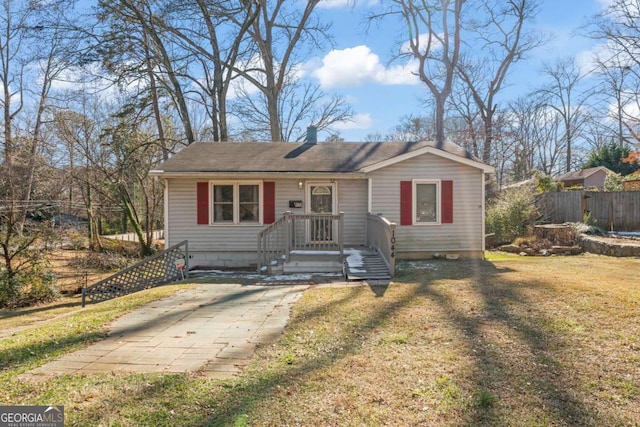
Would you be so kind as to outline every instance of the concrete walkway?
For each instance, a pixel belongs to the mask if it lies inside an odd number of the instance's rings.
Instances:
[[[282,332],[288,320],[291,307],[309,285],[277,285],[201,284],[195,289],[182,291],[170,298],[155,302],[121,317],[111,325],[108,338],[31,371],[27,376],[34,377],[61,374],[119,372],[131,373],[180,372],[196,371],[211,377],[226,378],[236,373],[249,362],[257,345],[274,341]]]

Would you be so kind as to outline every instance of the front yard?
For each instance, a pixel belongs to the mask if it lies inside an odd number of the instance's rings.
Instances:
[[[593,256],[531,258],[491,255],[490,261],[431,261],[402,263],[394,284],[387,287],[371,287],[310,289],[296,305],[284,335],[276,344],[258,349],[255,360],[239,377],[224,382],[197,375],[134,375],[64,376],[41,382],[23,382],[16,375],[45,362],[50,347],[37,343],[53,341],[56,355],[82,344],[65,322],[98,325],[131,308],[142,293],[121,299],[130,303],[107,302],[86,308],[81,318],[67,314],[50,322],[32,327],[3,336],[0,346],[2,404],[64,404],[68,425],[161,425],[184,426],[217,425],[343,425],[462,425],[485,426],[506,425],[529,426],[552,425],[640,425],[640,285],[638,278],[640,259]],[[89,341],[100,336],[94,326],[83,332]]]

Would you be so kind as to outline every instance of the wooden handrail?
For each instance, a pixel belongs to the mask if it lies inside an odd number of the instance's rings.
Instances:
[[[391,277],[395,275],[395,265],[396,223],[391,222],[387,219],[380,215],[373,215],[369,213],[367,217],[367,238],[366,245],[376,250],[381,254],[383,259],[389,270]]]
[[[282,260],[288,261],[292,252],[300,252],[305,251],[316,252],[327,251],[336,252],[342,260],[344,253],[344,213],[332,214],[294,214],[287,210],[280,219],[263,230],[258,235],[258,271],[262,271],[271,263]]]

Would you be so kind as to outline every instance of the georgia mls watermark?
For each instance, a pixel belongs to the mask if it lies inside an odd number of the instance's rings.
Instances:
[[[64,427],[64,406],[0,406],[0,427]]]

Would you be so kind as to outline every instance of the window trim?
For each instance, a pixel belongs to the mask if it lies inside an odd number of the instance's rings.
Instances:
[[[241,226],[251,227],[262,226],[264,223],[264,194],[263,185],[264,181],[252,180],[216,180],[214,181],[209,181],[209,204],[208,208],[209,214],[209,225],[218,227]],[[242,185],[257,185],[259,193],[259,216],[257,222],[244,222],[240,221],[240,212],[239,187]],[[214,187],[217,185],[229,185],[233,186],[233,222],[214,221],[214,209],[215,205],[214,198]]]
[[[421,226],[436,226],[442,224],[442,216],[441,183],[441,179],[414,179],[412,182],[412,225]],[[435,184],[436,188],[435,200],[436,204],[436,222],[421,222],[417,220],[417,184]]]

